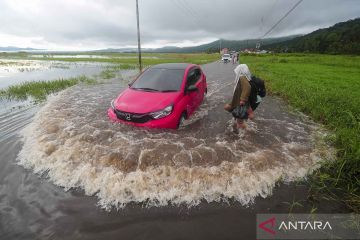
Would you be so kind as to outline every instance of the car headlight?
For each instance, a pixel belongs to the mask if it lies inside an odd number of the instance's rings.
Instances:
[[[111,107],[114,111],[115,110],[115,106],[114,101],[116,100],[112,100],[111,103]]]
[[[155,119],[159,119],[167,116],[171,113],[173,109],[173,105],[170,105],[168,106],[162,110],[150,113],[149,115],[153,118]]]

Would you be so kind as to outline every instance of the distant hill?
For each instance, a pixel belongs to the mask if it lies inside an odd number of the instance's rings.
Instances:
[[[7,46],[9,47],[0,47],[0,52],[11,52],[26,51],[31,51],[44,50],[42,49],[26,48],[22,48],[11,46]]]
[[[161,48],[142,48],[142,52],[153,53],[196,53],[205,52],[212,53],[219,52],[220,48],[227,48],[233,50],[240,50],[248,48],[255,48],[258,41],[258,39],[238,40],[228,40],[220,39],[213,42],[197,46],[187,47],[166,46]],[[70,52],[83,52],[106,53],[116,52],[125,53],[133,53],[137,52],[137,48],[110,48],[104,49],[85,51],[69,51]],[[300,35],[294,35],[292,36],[283,37],[275,38],[269,38],[261,40],[261,44],[264,45],[272,44],[286,41],[297,37]],[[8,47],[0,47],[0,52],[2,51],[6,52],[33,51],[43,52],[43,49],[26,48],[22,48],[10,46]],[[68,51],[46,51],[49,53],[64,53]]]
[[[153,53],[192,53],[209,52],[207,53],[219,52],[220,48],[227,48],[233,50],[239,50],[249,48],[255,48],[258,41],[258,39],[238,40],[228,40],[220,39],[213,42],[201,45],[189,47],[185,47],[167,46],[160,48],[142,48],[142,52]],[[262,45],[271,44],[281,42],[295,38],[300,35],[294,35],[292,36],[283,37],[275,38],[268,38],[261,41]],[[107,49],[103,49],[92,51],[90,52],[137,52],[137,48],[119,48],[117,49],[111,48]]]
[[[192,53],[207,52],[211,53],[215,52],[219,52],[220,48],[227,48],[233,50],[240,50],[248,48],[255,48],[258,41],[258,39],[238,40],[228,40],[220,39],[213,42],[197,46],[189,47],[167,47],[149,50],[145,50],[145,52],[168,53]],[[271,38],[263,39],[260,44],[264,45],[271,44],[281,42],[292,39],[300,35],[294,35],[292,36],[283,37],[277,38]]]
[[[264,49],[271,50],[278,52],[308,52],[321,53],[344,54],[360,54],[360,17],[355,19],[344,22],[338,23],[328,28],[320,29],[306,35],[299,37],[286,41],[278,43],[267,45],[263,47]]]

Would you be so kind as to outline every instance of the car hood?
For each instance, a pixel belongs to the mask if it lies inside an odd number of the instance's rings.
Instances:
[[[117,109],[121,111],[135,113],[147,113],[156,111],[161,110],[170,105],[175,103],[175,99],[179,96],[179,92],[169,92],[165,93],[159,92],[150,92],[135,90],[128,88],[123,91],[115,101],[114,104]]]

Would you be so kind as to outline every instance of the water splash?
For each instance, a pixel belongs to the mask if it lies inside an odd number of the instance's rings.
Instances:
[[[308,121],[303,121],[298,117],[283,110],[278,100],[268,97],[256,112],[256,121],[248,123],[248,129],[237,134],[233,134],[231,116],[223,111],[222,106],[232,88],[232,80],[219,81],[215,76],[208,74],[209,93],[206,100],[197,113],[190,118],[180,130],[148,130],[110,122],[107,117],[106,111],[112,98],[116,96],[127,83],[122,80],[91,86],[81,85],[73,87],[51,98],[37,114],[32,122],[22,132],[24,145],[18,157],[19,163],[39,174],[46,174],[53,183],[62,187],[66,190],[73,188],[82,188],[87,195],[96,195],[99,200],[99,205],[105,208],[122,207],[131,202],[141,202],[149,206],[160,206],[170,204],[186,204],[192,207],[205,200],[209,202],[233,199],[245,205],[251,203],[256,196],[267,197],[270,193],[278,180],[291,181],[304,177],[319,166],[321,159],[330,159],[334,153],[323,141],[323,132],[320,127]]]

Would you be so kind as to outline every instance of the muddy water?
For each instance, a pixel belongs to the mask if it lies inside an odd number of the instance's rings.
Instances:
[[[40,174],[46,173],[52,182],[66,189],[78,187],[84,190],[87,195],[97,195],[101,206],[106,208],[121,207],[130,202],[143,202],[149,205],[181,204],[196,205],[203,199],[209,202],[232,198],[244,204],[249,204],[258,194],[264,197],[270,194],[275,182],[281,179],[288,181],[303,177],[316,166],[318,162],[327,152],[315,137],[319,132],[316,126],[307,123],[281,109],[278,101],[269,97],[259,109],[256,121],[249,123],[248,130],[237,134],[233,133],[231,127],[232,121],[230,116],[223,111],[222,106],[231,93],[233,78],[230,67],[211,65],[204,68],[209,80],[209,92],[206,100],[199,110],[185,125],[180,131],[148,130],[110,122],[106,114],[110,101],[126,86],[126,82],[117,82],[93,86],[78,86],[68,90],[50,100],[39,112],[34,120],[22,133],[24,137],[24,146],[19,155],[20,164]],[[217,70],[223,73],[216,77]]]
[[[301,178],[318,166],[321,159],[332,157],[332,151],[322,140],[324,134],[320,128],[302,116],[288,112],[279,100],[267,97],[256,112],[256,121],[249,122],[247,131],[234,134],[231,128],[231,116],[223,111],[222,107],[231,95],[234,65],[214,63],[203,66],[208,78],[209,92],[207,98],[197,113],[179,131],[147,130],[109,122],[106,113],[110,101],[126,86],[128,79],[118,79],[104,84],[75,86],[52,98],[39,110],[37,106],[20,109],[12,108],[14,125],[27,125],[18,135],[1,132],[0,209],[0,232],[11,239],[45,238],[68,239],[130,238],[134,239],[155,238],[159,239],[190,238],[222,239],[242,236],[255,237],[253,208],[266,212],[272,209],[283,211],[288,209],[275,207],[284,202],[291,202],[296,187],[283,187],[281,191],[271,196],[275,183],[280,180],[287,182]],[[3,117],[0,124],[5,122],[8,117]],[[249,206],[248,211],[241,206]],[[13,132],[19,132],[15,126]],[[256,204],[251,203],[257,197]],[[187,209],[199,204],[196,208]]]

